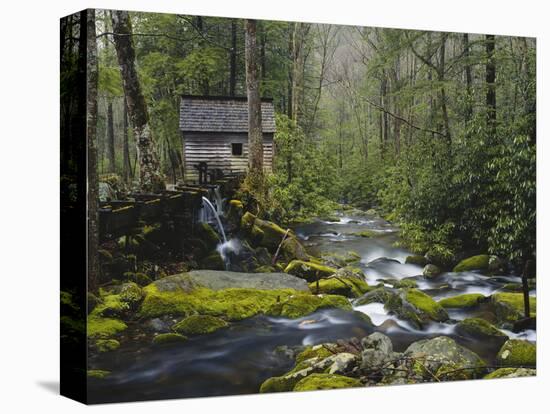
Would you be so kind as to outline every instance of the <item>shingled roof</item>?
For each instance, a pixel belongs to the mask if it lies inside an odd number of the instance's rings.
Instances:
[[[248,107],[246,98],[224,97],[192,96],[182,96],[180,104],[180,113],[179,126],[181,131],[198,132],[232,132],[243,133],[248,132]],[[264,133],[275,133],[275,128],[274,107],[271,99],[262,99],[262,129]]]

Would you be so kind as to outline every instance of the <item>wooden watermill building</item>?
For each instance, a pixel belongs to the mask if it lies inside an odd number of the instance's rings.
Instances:
[[[248,107],[246,97],[192,96],[187,95],[181,97],[179,127],[182,135],[185,181],[198,181],[198,167],[200,163],[205,163],[209,172],[237,173],[246,171],[248,163]],[[272,167],[273,145],[273,136],[275,132],[275,123],[273,103],[271,99],[262,99],[262,124],[264,148],[264,167],[270,171]]]

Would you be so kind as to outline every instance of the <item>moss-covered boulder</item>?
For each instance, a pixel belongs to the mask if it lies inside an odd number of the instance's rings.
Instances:
[[[318,216],[319,220],[332,223],[341,221],[340,217],[333,215],[325,215],[323,216]]]
[[[355,236],[366,238],[371,238],[381,236],[383,233],[378,232],[370,230],[364,230],[364,231],[353,233],[354,237]]]
[[[483,340],[489,339],[505,342],[508,338],[508,336],[486,320],[479,318],[467,318],[457,323],[455,328],[457,333],[460,335],[472,337]]]
[[[289,318],[299,318],[311,314],[319,309],[328,308],[339,308],[345,310],[352,310],[351,304],[349,302],[346,297],[335,295],[318,295],[298,294],[290,297],[286,300],[275,304],[268,310],[267,314],[274,316],[279,316]]]
[[[122,321],[118,319],[112,318],[104,318],[97,315],[93,312],[89,316],[87,322],[87,333],[88,337],[93,338],[108,338],[113,336],[127,329],[127,325]]]
[[[311,362],[302,361],[295,366],[292,370],[280,376],[273,377],[269,378],[262,383],[260,387],[260,393],[283,392],[292,391],[297,382],[314,372]]]
[[[155,336],[152,341],[153,344],[159,346],[181,343],[185,342],[188,338],[185,336],[180,334],[174,333],[162,333]]]
[[[117,350],[120,346],[120,342],[114,339],[98,339],[95,343],[96,349],[100,352],[102,353]]]
[[[289,263],[285,269],[285,272],[299,277],[304,279],[310,282],[316,281],[318,279],[326,278],[336,273],[336,268],[331,267],[312,262],[312,261],[307,262],[300,260],[294,260]]]
[[[331,277],[327,279],[322,279],[318,282],[313,282],[309,284],[310,290],[315,294],[331,294],[344,296],[352,298],[357,298],[371,289],[365,281],[354,277]]]
[[[222,319],[217,317],[206,315],[192,315],[184,319],[172,326],[172,330],[177,333],[183,335],[198,335],[212,333],[220,329],[227,327],[228,323]]]
[[[422,267],[426,266],[428,263],[428,261],[426,257],[421,255],[410,255],[406,257],[405,262],[407,264],[413,264]]]
[[[308,346],[301,352],[296,356],[296,363],[299,364],[305,361],[313,358],[324,359],[333,355],[334,353],[328,346],[322,345]]]
[[[97,316],[106,317],[112,317],[119,318],[127,314],[130,309],[129,302],[123,301],[120,295],[109,292],[101,293],[100,301],[95,307],[92,313]]]
[[[101,370],[93,369],[87,371],[87,376],[88,378],[99,379],[99,380],[107,378],[111,373],[112,372],[105,370]]]
[[[201,269],[212,270],[225,270],[225,264],[220,254],[215,250],[208,254],[200,261],[200,265]]]
[[[511,378],[526,377],[532,376],[536,376],[536,370],[528,368],[513,368],[509,367],[507,368],[500,368],[483,377],[485,379]]]
[[[215,250],[216,246],[221,242],[220,236],[218,234],[210,224],[202,222],[197,227],[195,231],[197,233],[194,235],[204,242],[207,250],[210,251]]]
[[[132,307],[136,306],[143,298],[143,292],[141,288],[137,284],[133,282],[127,282],[121,286],[119,295],[122,302],[128,303]]]
[[[425,278],[430,279],[436,278],[438,276],[442,273],[442,271],[437,265],[433,264],[428,264],[424,266],[422,273]]]
[[[523,294],[519,293],[512,293],[502,292],[491,295],[491,302],[496,316],[499,323],[512,323],[520,319],[524,318],[524,301]],[[530,316],[532,317],[536,316],[536,298],[530,296],[529,300],[530,304]]]
[[[447,308],[454,308],[461,309],[474,307],[478,305],[487,298],[482,294],[473,293],[471,294],[464,294],[450,297],[439,300],[438,302],[442,307]]]
[[[515,339],[510,339],[501,348],[497,355],[497,361],[500,365],[516,367],[536,367],[536,345],[528,341]]]
[[[300,380],[294,387],[294,391],[305,391],[322,390],[357,387],[361,387],[364,385],[357,379],[335,374],[327,374],[321,373],[319,374],[312,374]]]
[[[226,320],[233,321],[240,320],[260,314],[266,314],[276,303],[285,301],[290,297],[298,293],[295,289],[280,289],[268,290],[248,288],[232,288],[217,290],[199,287],[189,291],[180,290],[168,291],[161,291],[153,284],[145,288],[146,295],[139,312],[140,316],[150,318],[166,315],[177,316],[188,316],[199,314],[222,317]]]
[[[431,339],[426,339],[415,342],[409,346],[405,352],[405,355],[415,361],[413,365],[413,370],[415,374],[430,381],[436,380],[457,380],[477,378],[483,373],[485,365],[483,361],[477,354],[458,344],[451,338],[445,336],[441,336]]]
[[[138,285],[142,287],[147,285],[153,282],[153,281],[149,276],[144,273],[138,272],[125,272],[123,276],[127,280],[131,282],[135,282]]]
[[[483,255],[478,255],[467,258],[461,261],[453,268],[453,272],[478,271],[487,271],[489,267],[489,262],[490,256],[486,254],[481,254]]]
[[[385,303],[385,308],[393,312],[399,317],[408,321],[420,328],[427,322],[431,320],[439,322],[443,322],[449,319],[447,311],[436,302],[428,295],[417,289],[403,289],[398,294],[390,295],[388,299]]]
[[[244,213],[244,208],[243,203],[239,200],[229,200],[228,206],[228,210],[226,216],[228,221],[232,226],[236,227],[240,227],[241,220]]]
[[[372,303],[387,303],[391,297],[397,294],[391,290],[385,287],[378,287],[371,290],[362,296],[353,301],[354,306],[359,306],[366,305]]]

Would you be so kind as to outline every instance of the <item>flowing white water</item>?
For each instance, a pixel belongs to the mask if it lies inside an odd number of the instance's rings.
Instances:
[[[227,239],[225,233],[220,217],[217,211],[209,199],[203,196],[202,199],[204,204],[206,204],[211,210],[214,214],[215,218],[217,222],[218,228],[223,238],[223,242],[226,243]]]

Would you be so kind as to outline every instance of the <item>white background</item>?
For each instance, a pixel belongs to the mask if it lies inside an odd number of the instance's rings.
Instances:
[[[0,27],[0,181],[0,410],[5,413],[32,412],[80,413],[86,410],[108,413],[195,412],[249,413],[311,413],[414,412],[462,413],[466,412],[503,413],[529,411],[548,412],[549,390],[547,317],[550,301],[547,297],[548,255],[548,185],[548,146],[545,140],[549,129],[549,12],[544,1],[469,0],[435,1],[405,0],[340,0],[331,2],[288,0],[217,0],[95,1],[61,0],[36,2],[13,0],[3,3]],[[87,7],[112,8],[237,17],[248,17],[406,28],[538,36],[538,252],[539,260],[538,283],[538,377],[516,380],[501,380],[375,388],[322,392],[184,400],[96,406],[88,408],[58,395],[58,341],[59,238],[58,187],[59,143],[58,122],[59,18]]]

